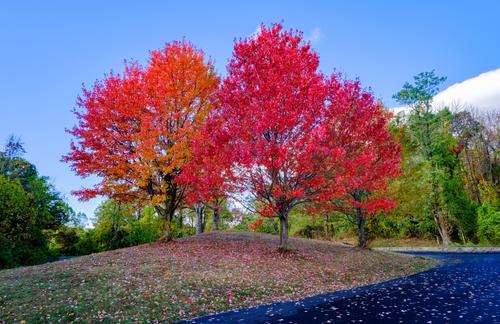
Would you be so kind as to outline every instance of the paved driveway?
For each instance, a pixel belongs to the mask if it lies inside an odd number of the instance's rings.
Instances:
[[[413,253],[418,255],[434,257],[442,261],[443,265],[437,268],[405,278],[347,291],[316,296],[297,302],[280,303],[204,317],[187,323],[469,323],[473,322],[484,323],[500,323],[500,253],[479,254],[459,253]]]

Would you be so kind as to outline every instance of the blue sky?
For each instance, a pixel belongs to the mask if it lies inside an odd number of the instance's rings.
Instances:
[[[111,70],[121,71],[124,59],[136,59],[144,63],[150,50],[160,48],[167,42],[185,37],[203,50],[214,60],[219,73],[225,74],[225,65],[231,54],[234,39],[251,35],[260,23],[284,22],[285,28],[301,29],[321,58],[321,70],[329,74],[335,69],[353,77],[357,77],[390,107],[395,105],[391,97],[405,82],[421,71],[436,69],[437,73],[449,77],[443,88],[500,67],[500,1],[494,1],[333,1],[232,1],[84,1],[0,1],[0,144],[11,134],[21,136],[27,151],[26,158],[37,166],[41,174],[49,176],[54,184],[65,195],[73,209],[92,215],[99,200],[80,203],[69,193],[93,181],[77,178],[67,165],[60,162],[61,155],[68,151],[70,138],[63,130],[76,123],[71,111],[83,83],[90,84]]]

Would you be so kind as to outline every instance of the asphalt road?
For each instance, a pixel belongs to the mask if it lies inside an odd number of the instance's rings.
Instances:
[[[411,253],[425,256],[429,256],[440,260],[444,263],[436,268],[411,276],[361,288],[311,297],[297,302],[279,303],[204,317],[183,323],[476,323],[500,323],[500,253],[479,254],[457,253]]]

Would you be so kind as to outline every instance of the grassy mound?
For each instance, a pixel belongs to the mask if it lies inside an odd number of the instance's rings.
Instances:
[[[169,243],[159,243],[105,252],[48,264],[0,271],[0,321],[54,321],[129,320],[133,321],[156,320],[169,322],[237,308],[273,302],[298,299],[315,294],[351,288],[410,274],[433,265],[430,261],[408,256],[358,249],[321,241],[302,239],[290,239],[295,252],[285,254],[277,252],[278,238],[274,236],[242,232],[217,232],[192,237]]]

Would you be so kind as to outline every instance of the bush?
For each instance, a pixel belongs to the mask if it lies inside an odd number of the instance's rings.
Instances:
[[[160,239],[163,233],[163,223],[158,217],[152,208],[148,207],[144,208],[138,215],[131,206],[121,204],[113,200],[109,200],[101,204],[97,211],[97,222],[94,229],[87,229],[65,226],[53,231],[47,231],[50,235],[50,247],[56,256],[76,256],[83,255],[154,242]],[[178,223],[172,223],[173,237],[178,238],[190,235],[194,235],[195,229],[189,226],[179,227]],[[3,263],[10,262],[9,253],[3,252],[4,256],[0,255],[0,258],[6,259]]]
[[[394,212],[392,212],[387,215],[378,215],[374,217],[371,217],[367,223],[367,227],[370,232],[377,237],[386,238],[410,238],[433,239],[438,235],[435,223],[431,216],[425,213],[401,216]]]
[[[295,236],[312,239],[321,239],[326,238],[325,235],[325,230],[324,226],[319,225],[307,224],[305,226],[300,228],[293,233],[293,236]]]
[[[477,209],[478,219],[478,233],[479,239],[483,242],[492,244],[496,245],[500,245],[500,211],[494,208],[486,203]]]
[[[87,230],[85,230],[80,233],[78,242],[75,244],[76,254],[77,255],[86,255],[97,252],[99,251],[99,247],[95,232],[95,230],[91,229]]]
[[[176,223],[172,223],[172,229],[171,227],[173,237],[176,238],[181,238],[183,237],[195,235],[196,231],[194,227],[186,225],[184,225],[181,227]]]
[[[0,232],[0,269],[14,267],[16,264],[16,262],[12,252],[13,252],[13,246],[12,242],[3,235]]]
[[[79,235],[79,229],[75,228],[67,227],[60,227],[53,235],[53,239],[55,242],[55,248],[59,255],[68,256],[74,256],[79,255],[76,246],[80,238]]]
[[[324,218],[316,216],[312,216],[308,214],[303,210],[298,209],[291,212],[289,216],[290,235],[293,236],[308,238],[313,239],[331,239],[332,233],[328,231],[331,229],[326,222]]]
[[[113,200],[108,200],[99,205],[96,212],[97,220],[95,227],[95,237],[99,247],[98,251],[106,251],[131,246],[128,238],[131,230],[131,224],[135,219],[133,207]]]
[[[131,223],[131,228],[130,232],[128,236],[129,246],[137,245],[146,243],[150,243],[156,241],[162,237],[162,221],[151,212],[143,212],[142,217],[138,220]]]
[[[253,225],[262,217],[258,215],[250,215],[245,217],[244,217],[241,223],[237,225],[234,229],[244,231],[253,231],[261,233],[274,234],[279,234],[279,218],[272,218],[266,217],[262,218],[262,223],[257,226]]]

